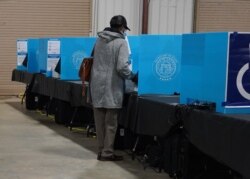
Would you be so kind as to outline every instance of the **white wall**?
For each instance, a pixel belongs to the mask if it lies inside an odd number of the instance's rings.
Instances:
[[[193,32],[193,18],[194,4],[194,0],[149,0],[148,33],[151,34],[173,34],[188,33]],[[142,4],[143,0],[92,0],[92,30],[91,35],[95,37],[97,32],[102,30],[106,27],[109,26],[109,22],[112,16],[120,14],[125,16],[128,22],[128,26],[129,26],[131,30],[129,33],[131,35],[141,34],[142,18]]]
[[[109,26],[110,19],[115,15],[121,15],[125,16],[127,20],[128,26],[128,27],[132,30],[127,33],[131,35],[133,34],[135,35],[140,33],[141,31],[141,21],[142,5],[141,7],[142,0],[93,0],[92,3],[92,30],[91,35],[95,37],[97,32],[103,30],[104,28]]]
[[[194,4],[194,0],[149,0],[149,12],[148,33],[151,34],[173,34],[188,33],[193,31],[193,18]]]

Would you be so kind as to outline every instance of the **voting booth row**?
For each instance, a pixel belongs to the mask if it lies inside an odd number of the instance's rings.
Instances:
[[[250,74],[248,74],[250,50],[250,34],[237,32],[219,32],[217,33],[204,33],[177,35],[152,35],[128,36],[128,42],[129,46],[131,67],[134,72],[139,72],[138,95],[153,94],[158,94],[171,95],[175,93],[180,93],[180,104],[209,104],[214,105],[216,112],[225,113],[250,113],[250,108],[249,104],[250,92],[248,79]],[[59,38],[49,38],[17,40],[17,69],[22,70],[26,70],[31,73],[43,73],[50,77],[55,77],[64,80],[79,80],[78,71],[83,58],[90,56],[92,50],[95,42],[95,37],[63,37]],[[58,65],[60,70],[54,71]]]
[[[216,32],[212,33],[202,33],[175,35],[150,35],[128,36],[127,40],[129,45],[130,61],[132,70],[139,73],[138,87],[127,81],[126,95],[124,107],[119,123],[125,131],[129,131],[137,135],[129,146],[135,151],[138,149],[143,136],[158,136],[157,143],[162,146],[161,153],[165,159],[158,168],[162,168],[173,177],[182,178],[193,178],[205,173],[212,176],[211,171],[223,171],[227,178],[245,177],[249,178],[250,157],[248,153],[250,149],[250,144],[247,139],[250,129],[249,83],[250,39],[250,33],[232,32]],[[91,105],[81,94],[81,83],[78,76],[78,71],[83,58],[90,56],[96,39],[92,37],[62,37],[58,38],[24,39],[17,40],[17,68],[13,71],[12,80],[26,83],[33,93],[48,97],[52,107],[51,99],[59,100],[58,107],[65,101],[72,109],[70,122],[74,121],[79,106],[91,109]],[[211,166],[216,166],[215,161],[226,166],[215,168]],[[86,115],[90,118],[92,113],[84,111],[81,116]],[[158,154],[149,149],[148,153]],[[200,156],[195,155],[198,151],[202,152]],[[196,166],[192,168],[184,163]],[[89,123],[92,119],[86,119]],[[201,163],[202,158],[205,162]],[[216,172],[215,176],[220,174]],[[171,161],[167,160],[172,157]]]

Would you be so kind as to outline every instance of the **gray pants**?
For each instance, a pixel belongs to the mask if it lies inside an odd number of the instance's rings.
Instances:
[[[119,116],[120,109],[115,109],[97,108],[93,108],[94,114],[95,123],[97,136],[98,148],[99,152],[101,152],[101,155],[105,157],[110,156],[114,154],[114,142],[117,128],[118,120],[118,114]]]

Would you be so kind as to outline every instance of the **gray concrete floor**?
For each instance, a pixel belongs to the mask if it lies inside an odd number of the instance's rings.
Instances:
[[[157,173],[153,170],[149,168],[145,170],[143,169],[142,164],[135,160],[132,160],[129,155],[122,151],[119,153],[124,155],[125,159],[124,161],[116,162],[103,162],[96,160],[96,139],[92,138],[87,138],[84,132],[71,131],[67,128],[57,124],[50,118],[36,111],[29,111],[25,109],[25,105],[21,105],[19,98],[13,97],[0,97],[0,179],[93,179],[141,179],[161,178],[170,179],[166,173]]]

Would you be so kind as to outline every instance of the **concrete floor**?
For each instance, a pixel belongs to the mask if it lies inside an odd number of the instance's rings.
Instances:
[[[124,155],[125,159],[124,161],[116,162],[102,162],[96,160],[96,139],[92,138],[87,138],[83,132],[71,131],[67,128],[57,124],[50,118],[35,111],[28,111],[25,109],[25,105],[21,105],[19,98],[13,97],[0,97],[0,179],[93,179],[142,179],[160,178],[169,179],[168,175],[165,172],[157,173],[148,167],[145,171],[141,164],[136,160],[133,161],[129,155],[122,151],[119,153]]]

